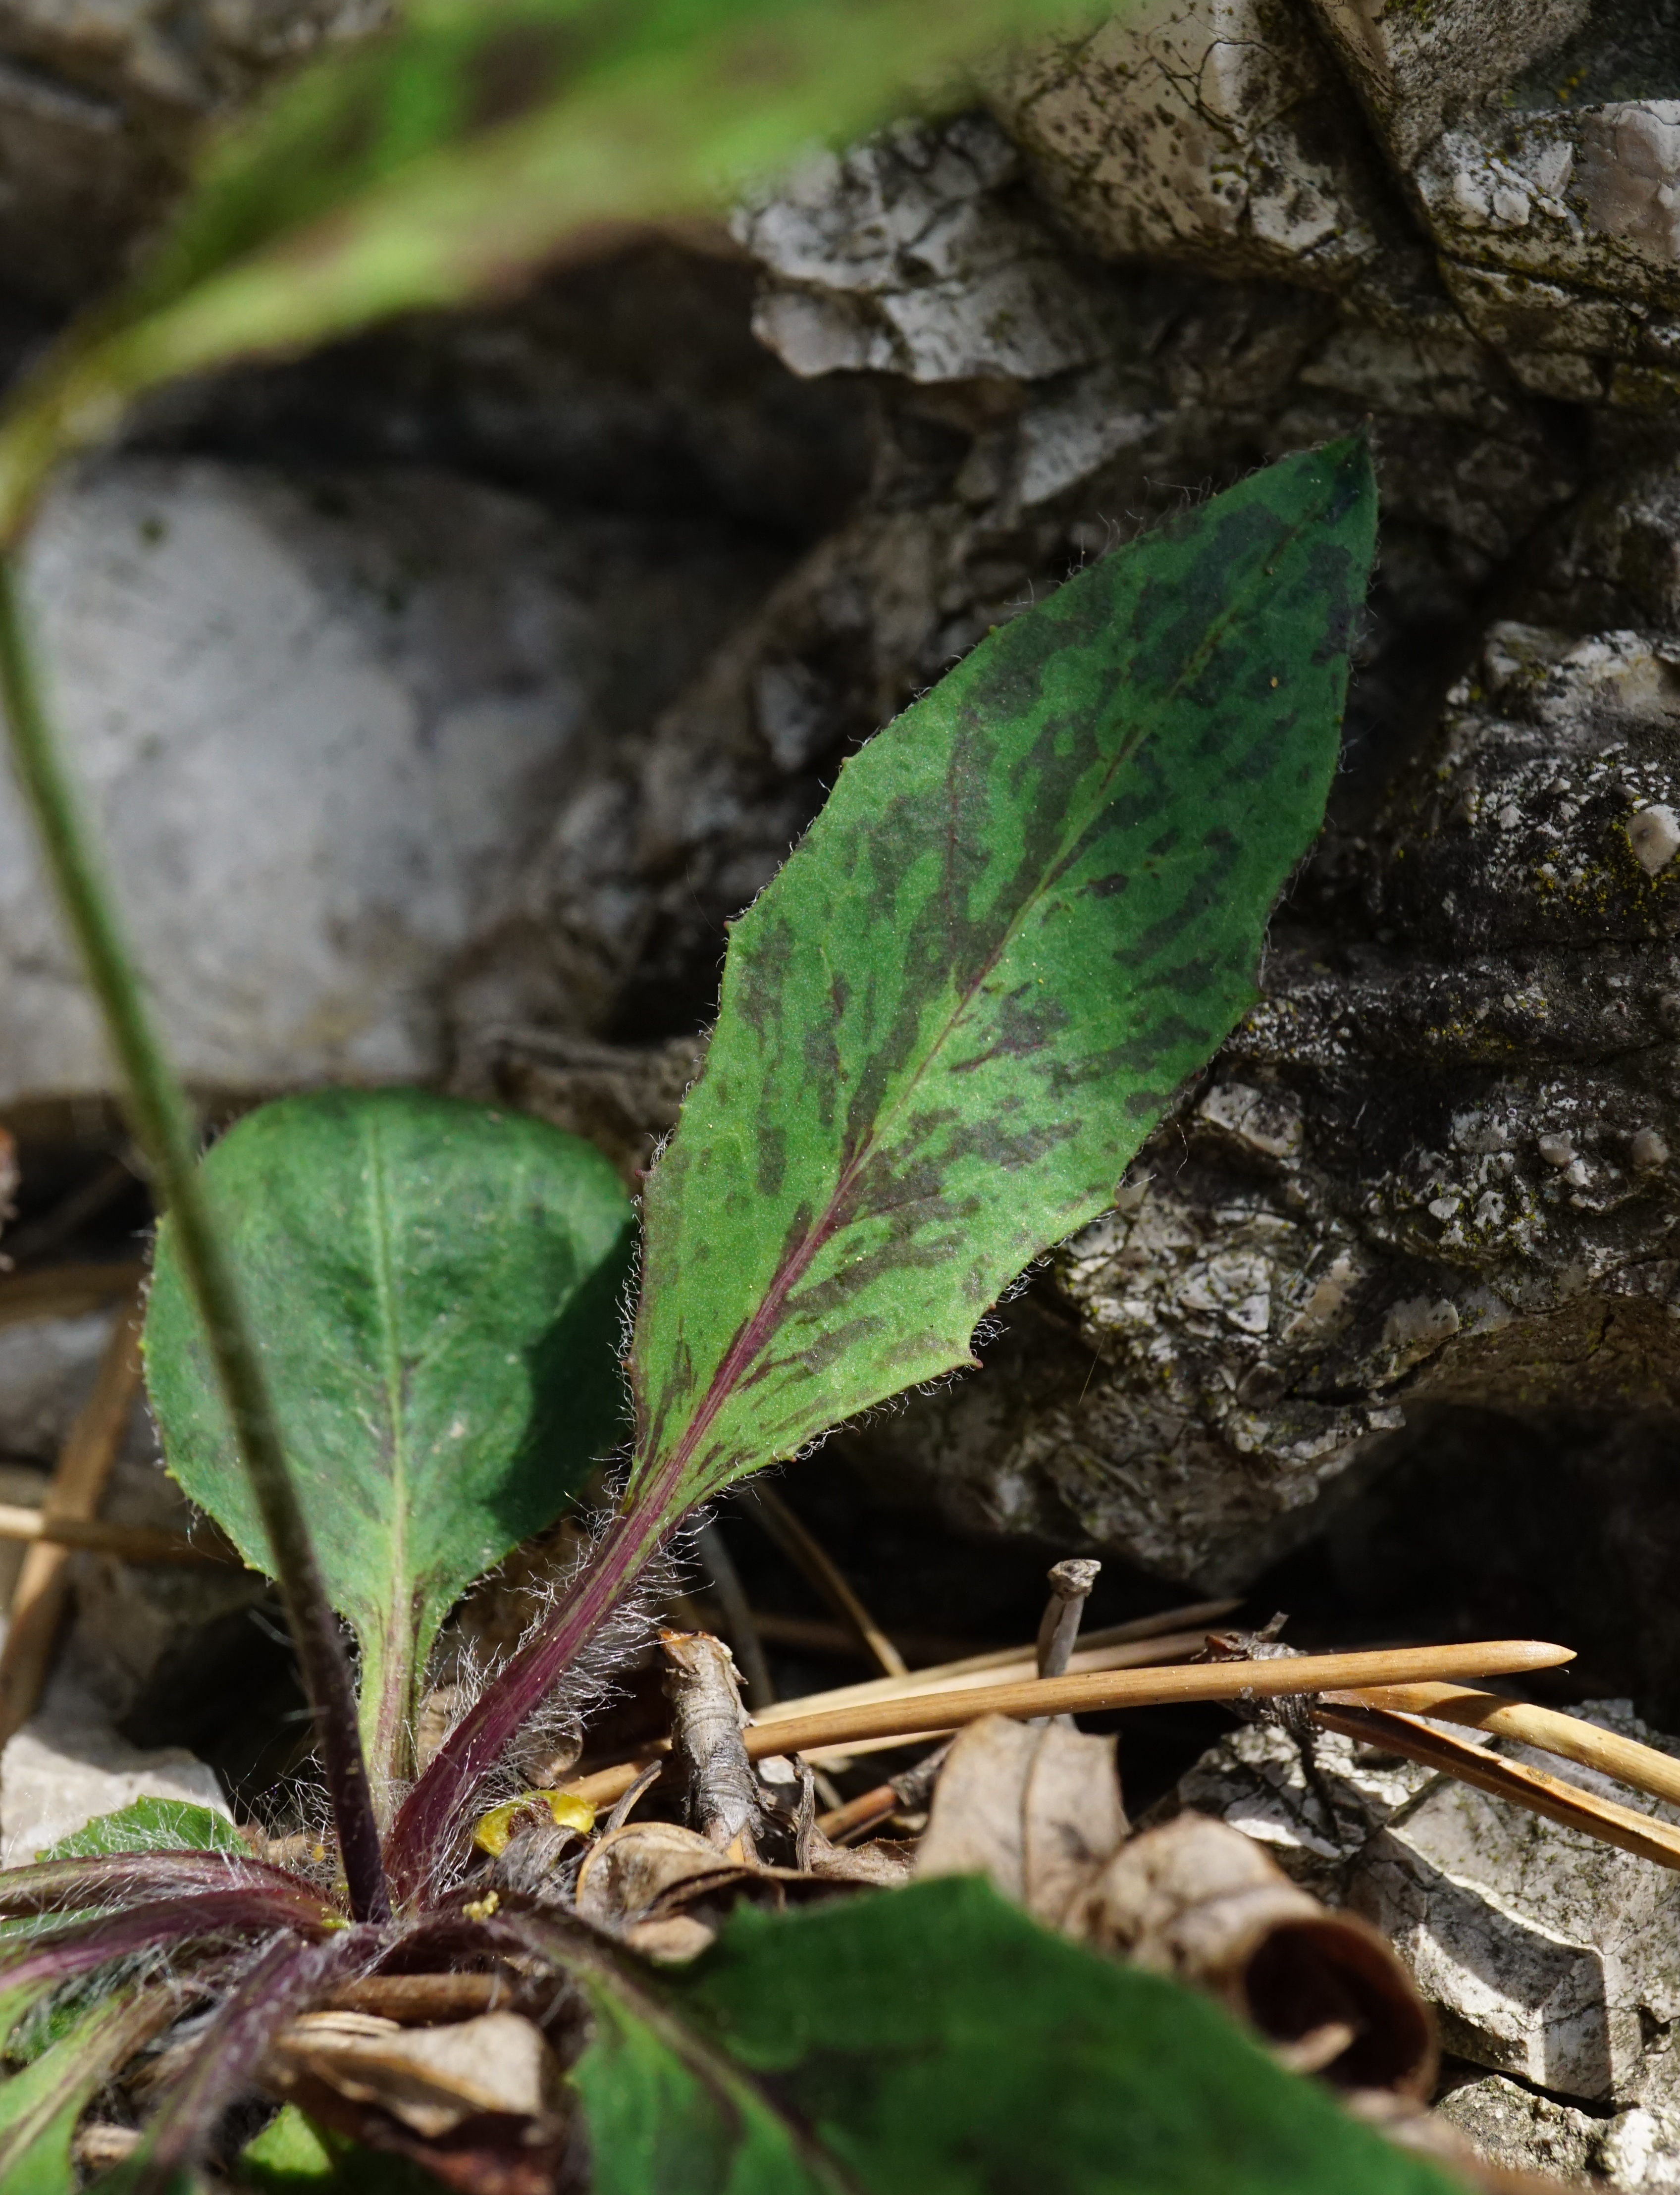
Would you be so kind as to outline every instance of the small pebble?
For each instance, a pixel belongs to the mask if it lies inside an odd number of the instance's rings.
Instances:
[[[1561,1169],[1569,1166],[1576,1155],[1573,1144],[1567,1135],[1554,1132],[1541,1134],[1537,1139],[1537,1148],[1540,1156],[1547,1164]]]
[[[1680,826],[1672,809],[1665,805],[1655,805],[1638,811],[1629,819],[1626,828],[1635,856],[1647,873],[1654,875],[1668,863],[1680,849]]]
[[[1670,1157],[1669,1147],[1661,1134],[1653,1127],[1647,1126],[1637,1132],[1631,1141],[1630,1155],[1633,1166],[1639,1170],[1653,1170],[1666,1166]]]

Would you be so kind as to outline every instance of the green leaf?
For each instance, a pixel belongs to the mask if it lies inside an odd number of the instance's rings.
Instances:
[[[614,1171],[590,1146],[530,1118],[414,1092],[331,1092],[282,1100],[246,1116],[210,1151],[204,1163],[262,1345],[297,1489],[331,1599],[358,1633],[363,1659],[362,1722],[376,1787],[403,1773],[417,1687],[440,1620],[462,1591],[517,1543],[550,1524],[623,1424],[618,1302],[630,1252],[633,1215]],[[148,1385],[170,1470],[258,1568],[273,1566],[166,1220],[161,1227],[144,1340]]]
[[[70,2156],[76,2125],[87,2105],[132,2053],[178,2015],[179,2002],[173,1989],[165,1984],[101,1997],[25,2069],[0,2083],[0,2185],[8,2195],[70,2195],[81,2183]]]
[[[35,1855],[40,1862],[123,1853],[191,1849],[245,1853],[248,1848],[232,1823],[212,1809],[165,1797],[142,1797],[117,1812],[92,1818],[76,1831]]]
[[[406,2158],[375,2152],[314,2123],[295,2106],[288,2105],[239,2153],[237,2183],[270,2195],[437,2195],[440,2182]]]
[[[1286,2074],[1211,2005],[1165,1979],[1103,1960],[1044,1932],[975,1879],[951,1878],[775,1918],[740,1909],[712,1949],[690,1968],[647,1981],[604,1965],[579,1975],[595,2010],[595,2037],[571,2077],[584,2101],[597,2195],[1001,2195],[1000,2191],[1053,2189],[1059,2195],[1448,2195],[1448,2178],[1347,2117],[1322,2088]]]
[[[598,252],[630,223],[715,210],[739,183],[779,167],[814,140],[867,128],[900,101],[1019,29],[1043,28],[1090,12],[1090,0],[413,0],[398,31],[366,48],[321,62],[211,154],[171,233],[129,292],[59,349],[14,402],[0,444],[0,541],[15,538],[45,475],[65,451],[110,433],[126,402],[161,382],[242,359],[325,341],[403,309],[465,303],[565,253]]]
[[[719,1019],[703,1072],[646,1194],[644,1281],[633,1357],[639,1455],[629,1500],[675,1512],[898,1391],[968,1363],[975,1322],[1031,1259],[1108,1207],[1122,1172],[1184,1080],[1205,1063],[1251,1000],[1263,930],[1274,899],[1319,827],[1336,761],[1351,632],[1373,555],[1376,491],[1366,446],[1353,439],[1284,461],[1094,566],[994,635],[847,764],[810,834],[731,935]]]

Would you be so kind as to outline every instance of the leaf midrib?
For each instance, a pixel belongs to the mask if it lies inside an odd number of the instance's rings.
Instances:
[[[952,1039],[982,985],[1014,943],[1031,913],[1073,856],[1088,822],[1064,840],[1054,860],[1046,863],[1040,883],[1008,923],[992,952],[958,997],[943,1028],[924,1049],[919,1060],[843,1167],[822,1215],[770,1278],[758,1307],[738,1333],[673,1453],[674,1477],[680,1483],[700,1443],[745,1372],[776,1330],[791,1291],[838,1230],[840,1209],[863,1166],[886,1139],[886,1130],[916,1092],[927,1070]],[[1104,776],[1103,796],[1189,679],[1192,671],[1205,663],[1240,610],[1273,572],[1263,566],[1247,590],[1228,600],[1223,612],[1211,621],[1200,648],[1191,657],[1131,738],[1118,749]],[[1291,525],[1270,554],[1274,565],[1308,528],[1304,518]]]
[[[375,1288],[382,1362],[390,1428],[389,1596],[387,1656],[408,1590],[408,1456],[400,1349],[396,1328],[394,1265],[385,1157],[377,1121],[367,1118],[369,1220],[375,1247]]]

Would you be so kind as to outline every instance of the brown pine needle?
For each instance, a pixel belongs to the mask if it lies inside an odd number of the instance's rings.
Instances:
[[[796,1512],[768,1486],[752,1489],[752,1512],[762,1527],[814,1586],[840,1620],[852,1630],[867,1658],[889,1679],[902,1678],[909,1673],[901,1654],[877,1622],[843,1572]]]
[[[1327,1705],[1375,1708],[1465,1724],[1576,1762],[1671,1804],[1680,1806],[1680,1760],[1568,1714],[1458,1685],[1437,1684],[1387,1687],[1330,1696]]]
[[[63,1547],[108,1553],[134,1563],[237,1563],[239,1558],[222,1543],[208,1540],[203,1546],[175,1534],[155,1528],[121,1525],[100,1519],[49,1515],[32,1507],[0,1503],[0,1540],[40,1541]]]
[[[991,1714],[1018,1717],[1249,1697],[1274,1697],[1445,1678],[1516,1674],[1567,1663],[1574,1651],[1543,1641],[1509,1641],[1088,1673],[1045,1679],[951,1689],[833,1708],[788,1711],[749,1726],[744,1733],[749,1757],[760,1758],[876,1740],[939,1735]],[[639,1761],[599,1772],[566,1788],[598,1805],[609,1802],[628,1787],[642,1764]]]
[[[1492,1754],[1467,1741],[1430,1729],[1405,1715],[1382,1709],[1326,1705],[1316,1709],[1317,1720],[1325,1727],[1443,1772],[1553,1821],[1670,1868],[1680,1869],[1680,1829],[1601,1799],[1542,1772]]]

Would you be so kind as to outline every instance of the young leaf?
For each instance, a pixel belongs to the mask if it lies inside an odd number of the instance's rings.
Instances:
[[[1103,1210],[1147,1132],[1250,1004],[1263,929],[1274,901],[1319,827],[1335,765],[1351,634],[1374,550],[1376,489],[1367,450],[1355,439],[1288,459],[1099,562],[992,637],[846,764],[822,814],[775,880],[732,930],[719,1017],[705,1068],[645,1196],[643,1279],[632,1358],[637,1457],[618,1512],[569,1602],[482,1693],[404,1802],[386,1849],[393,1880],[412,1889],[455,1833],[468,1796],[688,1508],[874,1403],[966,1363],[978,1320],[1033,1256]]]
[[[622,1959],[550,1948],[582,1982],[595,2014],[595,2037],[571,2076],[584,2106],[597,2195],[986,2195],[1000,2189],[1049,2189],[1072,2195],[1450,2195],[1447,2175],[1348,2118],[1321,2088],[1284,2073],[1208,2002],[1153,1974],[1103,1960],[1041,1929],[976,1879],[956,1877],[773,1919],[743,1908],[694,1965],[653,1978]]]
[[[276,1102],[242,1120],[204,1160],[257,1329],[303,1509],[332,1603],[355,1628],[363,1654],[362,1722],[377,1792],[403,1771],[417,1687],[442,1615],[469,1583],[559,1513],[596,1456],[619,1434],[624,1403],[615,1345],[633,1222],[615,1172],[590,1146],[535,1121],[417,1092],[329,1092]],[[270,1567],[262,1524],[234,1452],[201,1326],[178,1270],[167,1219],[161,1227],[145,1340],[148,1385],[170,1470],[256,1566]]]
[[[684,1508],[884,1397],[968,1363],[975,1322],[1031,1259],[1102,1210],[1149,1129],[1246,1010],[1270,907],[1319,827],[1335,764],[1352,621],[1364,595],[1374,542],[1376,489],[1364,443],[1354,439],[1283,462],[1100,562],[983,642],[934,690],[849,762],[808,837],[731,934],[720,1014],[704,1070],[646,1195],[644,1281],[633,1358],[639,1456],[629,1499]]]
[[[78,1829],[36,1854],[37,1864],[129,1853],[154,1853],[193,1851],[228,1852],[247,1859],[248,1848],[231,1823],[211,1809],[180,1800],[143,1796],[118,1812],[92,1818]]]
[[[1046,27],[1090,11],[1090,0],[618,0],[611,9],[574,0],[416,0],[389,37],[318,65],[213,154],[170,236],[130,292],[60,349],[14,404],[0,442],[0,542],[14,539],[48,472],[66,451],[109,433],[126,401],[170,377],[340,336],[405,308],[460,306],[567,251],[597,251],[627,224],[714,210],[739,182],[778,167],[814,140],[867,128],[907,94],[977,56],[1013,30]]]

